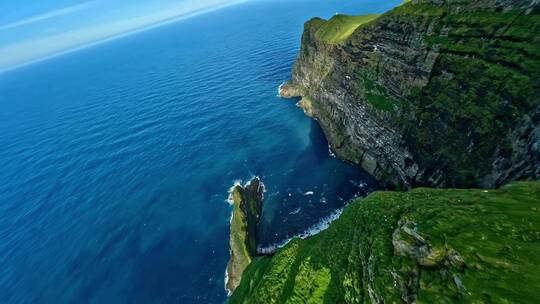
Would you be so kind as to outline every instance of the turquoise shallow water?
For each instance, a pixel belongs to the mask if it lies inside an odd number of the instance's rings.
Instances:
[[[238,179],[248,180],[253,175],[261,176],[267,187],[263,219],[260,229],[262,247],[271,246],[297,234],[314,229],[355,195],[364,195],[375,187],[368,175],[330,156],[321,128],[291,102],[276,98],[278,85],[288,78],[298,49],[303,22],[313,16],[329,17],[336,12],[347,13],[382,12],[399,1],[253,1],[161,27],[0,75],[0,266],[0,303],[222,303],[226,298],[223,275],[228,258],[228,230],[230,207],[226,202],[228,188]]]

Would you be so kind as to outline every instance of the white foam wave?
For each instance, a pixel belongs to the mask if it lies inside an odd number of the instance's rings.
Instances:
[[[324,230],[328,228],[332,222],[339,218],[345,208],[341,208],[336,210],[326,217],[323,218],[316,224],[302,232],[292,237],[288,238],[282,241],[265,247],[258,247],[257,250],[258,254],[271,254],[275,253],[278,249],[283,247],[294,238],[306,239],[307,238],[317,234]]]
[[[330,144],[328,144],[328,152],[331,157],[336,158],[336,156],[334,152],[333,154],[332,148]]]
[[[230,187],[228,191],[228,196],[226,200],[227,203],[232,206],[234,203],[233,199],[232,194],[233,191],[236,186],[240,186],[242,184],[242,180],[235,180],[233,184],[234,185]]]
[[[367,187],[367,183],[366,183],[362,181],[358,181],[350,180],[350,183],[357,187],[361,189],[365,189]]]
[[[314,192],[312,191],[308,191],[304,193],[304,196],[314,195]]]
[[[229,279],[228,270],[226,267],[224,278],[224,287],[228,297],[232,295],[231,289],[230,291],[227,287],[227,286]],[[230,255],[231,253],[232,255],[231,250],[228,250],[230,251]]]
[[[299,207],[290,212],[288,213],[292,215],[297,214],[300,212],[301,208]]]
[[[278,87],[278,92],[277,97],[281,97],[281,94],[282,88],[285,84],[285,82],[282,82]]]

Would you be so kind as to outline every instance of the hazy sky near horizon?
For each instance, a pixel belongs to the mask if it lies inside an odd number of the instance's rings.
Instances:
[[[152,25],[201,11],[236,3],[243,1],[235,0],[132,0],[128,1],[122,0],[21,0],[17,1],[0,1],[0,8],[0,71],[6,70],[57,54]]]

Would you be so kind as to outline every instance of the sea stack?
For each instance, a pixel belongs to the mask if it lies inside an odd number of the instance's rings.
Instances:
[[[262,205],[264,189],[264,185],[257,176],[255,177],[243,186],[239,184],[234,185],[230,192],[230,199],[233,205],[233,213],[230,224],[230,251],[231,255],[227,267],[227,273],[225,287],[230,295],[240,283],[243,272],[257,253],[257,228],[262,212]]]

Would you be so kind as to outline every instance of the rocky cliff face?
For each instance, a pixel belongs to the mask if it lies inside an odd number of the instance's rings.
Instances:
[[[230,199],[233,205],[233,214],[231,219],[230,234],[230,244],[231,256],[227,266],[226,287],[229,293],[232,293],[240,283],[242,275],[245,269],[256,255],[257,247],[257,237],[256,233],[258,224],[262,213],[262,205],[264,189],[263,183],[256,176],[244,186],[237,184],[230,191]]]
[[[300,54],[294,67],[292,79],[281,88],[281,95],[285,97],[302,96],[300,104],[308,114],[319,121],[337,155],[360,166],[377,178],[395,185],[410,187],[417,185],[467,187],[473,186],[494,187],[514,179],[536,179],[540,177],[540,7],[538,0],[488,0],[474,1],[452,0],[424,0],[407,3],[356,29],[350,37],[340,43],[330,43],[321,39],[319,34],[330,22],[317,18],[306,23]]]

